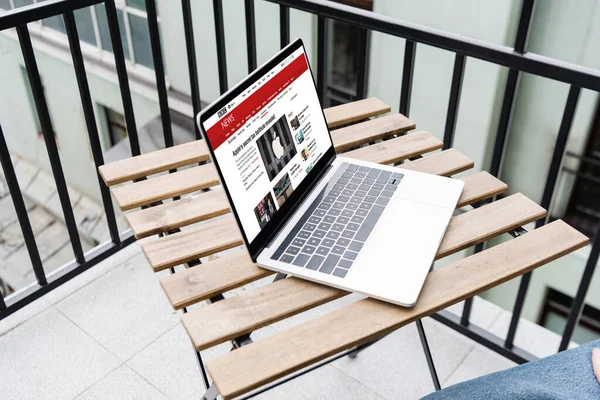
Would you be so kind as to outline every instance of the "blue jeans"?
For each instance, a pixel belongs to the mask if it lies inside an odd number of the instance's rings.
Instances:
[[[594,374],[591,360],[593,348],[600,348],[600,339],[573,349],[538,360],[451,386],[426,396],[421,400],[474,399],[490,400],[501,399],[521,400],[596,399],[600,399],[600,384]]]

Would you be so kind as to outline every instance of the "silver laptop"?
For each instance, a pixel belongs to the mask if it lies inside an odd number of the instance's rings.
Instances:
[[[331,136],[323,113],[302,41],[296,40],[198,115],[197,122],[205,138],[213,161],[251,257],[260,266],[265,268],[404,306],[414,306],[463,188],[462,181],[336,156]]]

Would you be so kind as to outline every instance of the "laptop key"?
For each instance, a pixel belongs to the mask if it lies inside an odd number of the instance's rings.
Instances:
[[[363,222],[364,218],[365,217],[357,216],[359,215],[352,217],[351,222],[357,224],[359,224]]]
[[[310,260],[306,266],[306,268],[313,270],[318,270],[325,257],[318,255],[314,255]]]
[[[375,183],[375,180],[374,179],[366,178],[363,180],[363,184],[371,186]]]
[[[334,203],[336,201],[336,197],[330,196],[326,196],[323,198],[323,202],[332,203]]]
[[[338,201],[341,202],[345,203],[349,201],[350,200],[350,196],[344,195],[340,196],[339,195]]]
[[[358,190],[354,193],[354,196],[362,198],[366,196],[367,194],[367,192],[366,191]]]
[[[306,231],[310,231],[312,232],[316,227],[316,225],[315,224],[307,223],[305,224],[303,229],[308,230]]]
[[[370,196],[377,197],[381,194],[381,191],[376,190],[373,190],[369,191],[368,195]]]
[[[310,233],[306,231],[300,231],[297,235],[297,237],[304,239],[308,239],[310,237]]]
[[[323,239],[322,243],[321,243],[322,245],[327,247],[331,247],[335,244],[335,240],[329,239]]]
[[[329,231],[326,235],[326,238],[335,240],[336,239],[339,237],[340,233],[340,232],[333,231]]]
[[[327,256],[329,253],[330,249],[326,247],[321,246],[317,248],[316,253],[320,255]]]
[[[354,174],[353,174],[349,172],[344,172],[341,176],[344,178],[349,179],[353,178]]]
[[[305,240],[299,239],[300,238],[295,238],[292,242],[291,244],[294,246],[301,247],[305,244]]]
[[[358,254],[358,253],[351,251],[347,250],[344,254],[344,258],[352,260],[355,260]]]
[[[304,266],[310,257],[311,256],[301,253],[293,260],[292,264],[297,266],[304,267]]]
[[[313,234],[314,237],[320,238],[324,238],[326,234],[326,231],[320,230],[316,230]]]
[[[369,195],[364,198],[364,201],[374,203],[377,198],[377,197]]]
[[[359,229],[360,225],[356,223],[350,223],[345,227],[349,230],[356,231]]]
[[[398,179],[402,179],[404,175],[405,174],[399,173],[394,173],[390,176],[393,178]]]
[[[359,185],[358,184],[350,183],[346,185],[346,188],[350,190],[355,190],[357,189]]]
[[[336,217],[329,215],[328,215],[323,218],[323,219],[324,222],[329,223],[334,223],[336,219]]]
[[[372,189],[375,190],[383,190],[384,186],[383,184],[376,183],[372,185]]]
[[[376,204],[382,205],[383,206],[387,205],[390,199],[386,197],[380,197],[376,200]]]
[[[367,215],[368,213],[368,211],[367,210],[359,209],[357,210],[356,211],[356,215],[359,216],[363,216],[363,217]]]
[[[347,203],[345,207],[347,209],[352,210],[356,210],[359,206],[358,204],[354,203]]]
[[[330,190],[328,194],[326,195],[334,197],[337,197],[342,193],[338,190]]]
[[[357,203],[359,204],[362,200],[362,198],[357,196],[353,196],[349,201],[353,203]]]
[[[354,172],[358,170],[359,166],[355,164],[350,164],[346,167],[346,171]]]
[[[340,232],[344,230],[344,226],[343,224],[335,223],[331,228],[332,231],[336,231]]]
[[[385,184],[385,190],[389,191],[393,191],[392,192],[396,190],[397,186],[395,185],[391,185],[387,184],[386,186]]]
[[[319,272],[329,274],[333,271],[336,266],[337,263],[341,257],[338,255],[330,254],[325,260],[324,262],[319,270]]]
[[[350,182],[356,184],[360,184],[362,181],[362,179],[358,177],[355,177],[351,179]]]
[[[348,249],[356,252],[359,252],[363,246],[363,243],[355,241],[352,241],[349,246]]]
[[[324,230],[326,231],[330,229],[332,224],[323,222],[318,225],[318,229]]]
[[[337,216],[340,215],[341,211],[342,210],[336,209],[330,209],[328,212],[329,215]]]
[[[320,223],[321,219],[322,218],[317,217],[313,215],[314,216],[311,216],[308,220],[308,222],[315,224],[316,224]]]
[[[365,166],[362,166],[357,170],[361,172],[367,172],[367,174],[370,170],[370,168]]]
[[[355,239],[356,240],[364,242],[368,237],[377,222],[379,218],[382,214],[385,208],[379,205],[374,205],[367,216],[361,227],[356,234]]]
[[[359,171],[355,173],[354,176],[362,178],[365,178],[367,174],[365,172],[361,172]]]
[[[345,205],[345,203],[338,201],[333,204],[333,208],[339,209],[343,209]]]
[[[364,202],[360,204],[360,208],[363,209],[367,209],[367,210],[371,208],[372,207],[372,203],[368,203]]]
[[[383,192],[382,190],[380,196],[383,197],[389,198],[392,197],[393,193],[393,192],[385,190]]]
[[[392,172],[388,171],[381,171],[380,175],[379,176],[376,181],[377,183],[381,184],[385,184],[388,179],[392,174]]]
[[[341,184],[334,184],[333,187],[333,189],[337,191],[341,191],[345,189],[345,186]]]
[[[346,276],[347,272],[347,270],[341,268],[337,268],[333,271],[333,275],[337,277],[343,278]]]
[[[338,179],[337,183],[340,184],[345,185],[349,183],[349,179],[341,178],[339,179]]]
[[[351,220],[347,217],[345,217],[341,216],[337,218],[337,223],[341,224],[345,224],[349,222]]]
[[[335,243],[340,246],[347,247],[349,245],[350,241],[349,239],[345,238],[341,238]]]
[[[308,240],[307,244],[310,246],[318,246],[320,242],[320,239],[313,237],[312,237]]]
[[[355,191],[348,189],[346,189],[341,192],[341,195],[346,196],[352,196],[352,195],[354,192]]]
[[[338,264],[338,267],[340,267],[348,269],[350,268],[353,262],[354,261],[352,261],[345,259],[341,259]]]
[[[358,186],[358,189],[362,191],[368,192],[371,188],[370,186],[365,184],[360,184],[362,185]]]
[[[372,179],[376,179],[382,171],[377,169],[371,169],[367,175],[368,178]]]
[[[314,246],[306,245],[302,248],[302,252],[310,254],[313,254],[316,249]]]
[[[327,210],[331,208],[332,204],[330,203],[320,203],[318,207],[320,209]]]
[[[346,209],[341,212],[341,216],[348,217],[352,217],[354,213],[352,210],[350,210]]]
[[[355,233],[355,232],[348,230],[344,230],[346,231],[342,232],[341,236],[344,238],[350,239],[354,237]]]
[[[336,254],[342,255],[340,254],[342,254],[346,251],[344,247],[339,246],[335,246],[331,249],[331,253]]]
[[[294,261],[294,256],[289,254],[284,254],[280,257],[279,261],[281,261],[287,263],[292,263],[293,259]]]

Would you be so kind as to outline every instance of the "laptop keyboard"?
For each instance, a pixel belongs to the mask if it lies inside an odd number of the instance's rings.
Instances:
[[[402,179],[403,174],[343,162],[333,178],[296,225],[271,258],[287,263],[342,278],[345,277]]]

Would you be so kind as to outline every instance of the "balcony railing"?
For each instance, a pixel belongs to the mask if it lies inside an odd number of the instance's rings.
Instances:
[[[416,50],[423,44],[454,53],[454,64],[443,140],[445,149],[453,144],[466,60],[472,58],[508,68],[508,72],[491,161],[490,173],[496,177],[501,170],[520,78],[523,72],[570,85],[540,205],[550,210],[581,88],[600,92],[600,71],[590,69],[527,52],[527,40],[535,5],[535,0],[523,0],[514,48],[483,42],[324,0],[265,0],[279,5],[281,47],[290,42],[290,8],[313,14],[317,17],[317,85],[321,102],[343,99],[346,94],[328,84],[327,59],[330,33],[328,21],[333,20],[343,22],[362,29],[365,33],[376,32],[406,39],[401,84],[399,113],[409,116]],[[45,276],[34,236],[3,133],[0,127],[0,159],[38,283],[5,299],[0,296],[0,319],[10,314],[131,243],[133,239],[131,233],[118,231],[109,191],[98,175],[98,181],[111,239],[87,254],[83,253],[56,143],[53,136],[53,130],[27,23],[61,14],[64,21],[92,152],[96,168],[104,163],[85,67],[73,14],[74,10],[101,3],[105,4],[114,57],[132,156],[141,154],[127,71],[114,0],[50,0],[0,15],[0,31],[12,28],[16,29],[51,165],[74,255],[73,263],[56,274]],[[461,318],[443,311],[434,315],[435,319],[519,364],[536,358],[513,344],[531,278],[529,273],[522,277],[514,305],[510,326],[506,338],[501,338],[470,323],[472,301],[466,301]],[[157,19],[155,0],[146,0],[150,36],[165,146],[173,146],[168,96]],[[580,318],[586,296],[600,253],[600,233],[596,233],[563,334],[559,350],[566,349]],[[191,98],[194,114],[201,110],[200,93],[190,0],[182,0],[183,22],[191,87]],[[221,94],[228,90],[223,0],[213,0],[219,86]],[[248,71],[253,71],[257,65],[256,20],[253,0],[245,0],[246,36]],[[364,97],[368,67],[363,63],[358,69],[357,97]],[[516,237],[526,231],[521,227],[510,233]],[[475,252],[482,251],[484,244],[475,246]],[[538,227],[546,223],[545,219],[537,222]],[[196,127],[196,139],[201,137]]]

